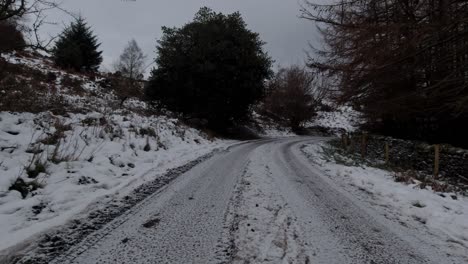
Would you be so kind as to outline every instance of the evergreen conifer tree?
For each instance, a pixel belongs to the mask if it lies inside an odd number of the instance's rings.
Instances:
[[[97,71],[102,61],[102,51],[97,51],[100,45],[97,41],[97,38],[92,31],[83,18],[80,17],[67,28],[63,32],[56,43],[53,52],[55,64],[60,67],[73,69],[77,71],[85,71],[90,72]]]

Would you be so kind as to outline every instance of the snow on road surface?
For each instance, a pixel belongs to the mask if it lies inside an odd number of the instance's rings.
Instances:
[[[310,137],[261,140],[238,145],[196,166],[133,208],[126,214],[118,218],[51,263],[289,263],[466,263],[466,258],[445,255],[437,243],[431,243],[432,235],[421,229],[411,229],[383,216],[368,203],[356,198],[338,183],[324,175],[302,152],[301,148],[305,143],[314,144],[323,139]]]

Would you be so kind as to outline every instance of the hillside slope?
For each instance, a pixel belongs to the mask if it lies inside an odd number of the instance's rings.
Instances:
[[[55,226],[59,226],[80,215],[86,214],[88,206],[98,201],[104,202],[116,197],[123,197],[139,186],[158,177],[168,170],[196,159],[216,149],[224,147],[232,143],[212,138],[200,131],[188,127],[177,119],[162,115],[153,115],[146,103],[137,99],[129,100],[120,108],[120,100],[111,89],[102,87],[106,76],[89,76],[71,73],[54,68],[48,59],[26,53],[2,55],[1,62],[6,69],[0,79],[0,158],[0,250],[13,246]]]

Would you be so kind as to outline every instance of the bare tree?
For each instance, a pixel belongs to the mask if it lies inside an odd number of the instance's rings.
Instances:
[[[12,19],[17,19],[29,14],[37,14],[38,12],[42,12],[49,9],[59,8],[59,2],[52,0],[29,0],[31,1],[23,0],[0,0],[0,21]]]
[[[314,1],[305,0],[302,12],[304,18],[315,22],[323,36],[325,45],[323,49],[315,49],[309,60],[309,67],[327,74],[336,81],[330,89],[337,90],[338,99],[343,102],[350,102],[359,107],[367,115],[369,128],[391,135],[435,141],[443,141],[468,146],[468,141],[463,130],[459,129],[460,124],[468,122],[468,6],[465,1],[435,0],[339,0],[331,4],[318,4]]]
[[[142,96],[142,81],[145,69],[145,61],[146,57],[134,39],[132,39],[124,49],[118,60],[114,65],[114,69],[116,72],[111,79],[111,86],[115,93],[120,98],[120,105],[123,106],[124,102],[129,98]]]
[[[23,16],[26,12],[27,8],[25,0],[0,0],[0,21],[2,21],[14,18]]]
[[[268,85],[268,89],[263,108],[264,114],[268,115],[274,119],[281,122],[295,130],[300,128],[315,115],[323,95],[314,81],[314,76],[303,68],[298,66],[290,66],[292,67],[280,69]]]
[[[30,48],[43,50],[45,51],[49,51],[49,47],[55,39],[55,36],[49,36],[46,40],[38,33],[41,27],[46,24],[54,24],[47,21],[46,11],[53,9],[58,9],[69,15],[75,16],[61,7],[59,2],[55,0],[0,0],[0,23],[4,25],[8,25],[16,27],[20,31],[24,32],[28,37],[29,43],[17,48],[31,47]],[[28,26],[26,21],[30,19],[32,21]],[[23,23],[18,23],[22,20]]]
[[[114,67],[115,71],[119,72],[125,77],[134,80],[140,80],[143,78],[145,62],[146,57],[137,43],[133,38],[127,45],[124,50],[119,59],[116,63]]]

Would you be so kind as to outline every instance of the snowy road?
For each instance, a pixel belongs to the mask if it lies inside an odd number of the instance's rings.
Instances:
[[[200,164],[151,196],[122,217],[118,218],[58,259],[54,263],[210,263],[438,263],[450,263],[432,247],[415,243],[414,235],[383,218],[320,173],[300,151],[300,145],[321,140],[317,138],[291,138],[289,139],[263,140],[238,145]]]

